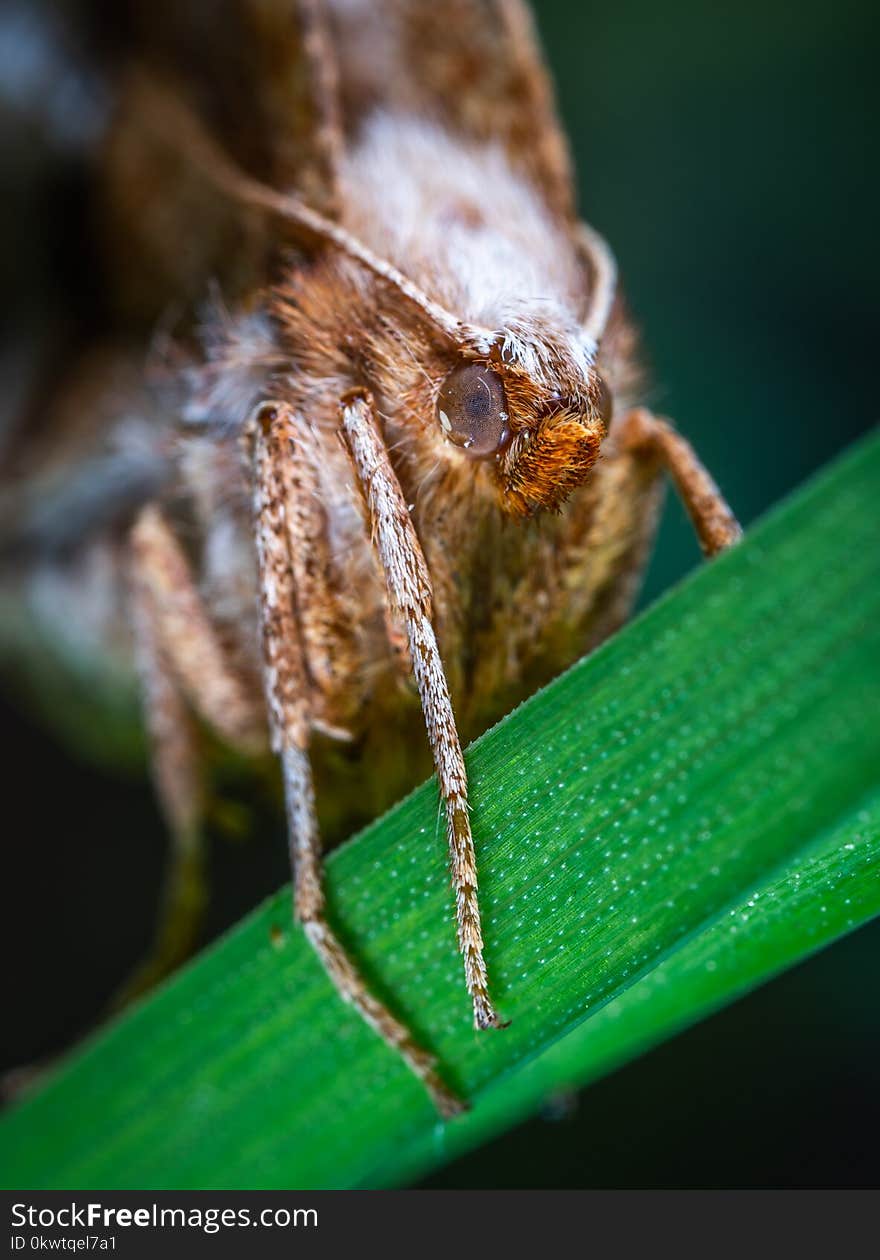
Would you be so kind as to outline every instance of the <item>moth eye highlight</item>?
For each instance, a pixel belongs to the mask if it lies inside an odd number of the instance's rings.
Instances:
[[[501,449],[508,437],[508,417],[503,383],[498,373],[483,365],[472,363],[464,363],[453,369],[445,379],[439,393],[437,404],[437,416],[445,437],[474,456],[489,456]]]

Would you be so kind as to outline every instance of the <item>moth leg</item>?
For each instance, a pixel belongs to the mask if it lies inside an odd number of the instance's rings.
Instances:
[[[342,430],[371,515],[374,540],[382,563],[392,606],[405,623],[416,682],[420,695],[441,792],[445,804],[452,879],[456,895],[458,941],[464,964],[466,983],[473,1002],[475,1026],[482,1029],[503,1026],[489,996],[478,899],[476,863],[468,809],[466,772],[447,683],[432,624],[432,590],[426,562],[374,415],[372,400],[366,392],[357,391],[341,401]]]
[[[296,612],[307,690],[313,701],[309,713],[310,726],[336,738],[350,739],[350,732],[345,725],[349,712],[322,713],[319,702],[322,697],[338,698],[341,678],[347,682],[345,689],[354,705],[357,698],[357,685],[350,681],[357,673],[350,663],[355,647],[347,622],[341,594],[334,584],[334,571],[317,473],[312,461],[303,457],[303,425],[289,405],[280,402],[272,404],[271,439],[283,499],[286,539],[292,584],[296,599]]]
[[[622,419],[620,434],[621,448],[626,451],[651,453],[657,456],[670,475],[689,515],[704,553],[708,558],[736,543],[742,537],[742,530],[714,480],[700,461],[693,448],[666,420],[655,416],[646,409],[637,407]]]
[[[294,911],[318,957],[343,999],[396,1051],[425,1086],[439,1112],[447,1117],[462,1111],[465,1105],[441,1080],[432,1057],[414,1041],[410,1032],[371,992],[326,919],[320,837],[318,833],[309,750],[310,724],[308,678],[296,612],[296,594],[288,540],[284,462],[290,458],[289,434],[283,422],[289,413],[280,405],[267,404],[260,408],[252,425],[256,535],[260,581],[266,691],[272,746],[281,761],[288,821],[290,853],[294,876]]]
[[[250,755],[266,746],[265,721],[260,697],[253,697],[231,667],[203,604],[183,550],[157,505],[143,507],[130,532],[131,614],[156,790],[170,833],[170,850],[155,941],[147,958],[124,983],[115,1002],[120,1005],[148,989],[192,953],[206,906],[204,839],[202,829],[204,806],[198,735],[191,713],[200,714],[229,744]]]
[[[265,715],[261,696],[250,691],[245,681],[236,673],[202,600],[187,558],[169,523],[157,505],[149,504],[142,509],[131,530],[131,554],[137,581],[152,609],[161,652],[193,710],[229,744],[245,753],[257,753],[266,748]]]
[[[151,750],[152,774],[161,810],[168,828],[170,844],[155,935],[149,954],[124,981],[112,1000],[113,1007],[123,1006],[153,986],[191,953],[203,919],[206,902],[204,845],[202,831],[203,795],[197,731],[161,646],[156,608],[147,587],[139,580],[135,565],[130,600],[136,660],[141,683],[142,701]]]

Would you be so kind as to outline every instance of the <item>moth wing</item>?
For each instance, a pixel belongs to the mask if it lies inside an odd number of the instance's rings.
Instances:
[[[327,33],[326,12],[320,0],[181,0],[133,7],[135,26],[130,42],[132,55],[169,79],[184,98],[196,107],[235,160],[258,179],[277,187],[294,188],[323,211],[334,198],[339,136],[335,65]]]
[[[340,50],[341,83],[346,129],[352,132],[372,108],[400,108],[440,119],[450,130],[478,141],[496,141],[505,147],[513,167],[525,173],[553,212],[569,222],[574,216],[573,178],[567,143],[558,118],[551,82],[543,59],[530,9],[522,0],[395,0],[378,6],[369,0],[327,0]]]
[[[334,63],[323,6],[315,0],[162,0],[150,5],[121,3],[108,32],[91,29],[85,11],[72,10],[71,25],[44,22],[38,5],[26,29],[36,54],[17,72],[20,89],[12,105],[0,91],[0,126],[28,137],[18,169],[9,175],[16,189],[26,176],[37,213],[16,215],[12,225],[21,294],[10,296],[23,310],[11,323],[28,331],[10,366],[4,358],[6,393],[0,429],[0,489],[40,477],[44,470],[86,461],[109,428],[108,413],[126,414],[117,361],[145,359],[145,343],[163,342],[163,328],[184,335],[188,318],[214,290],[228,307],[262,290],[283,239],[275,222],[221,192],[191,155],[175,117],[189,111],[237,164],[265,183],[295,190],[327,215],[335,211],[340,133]],[[77,413],[65,398],[83,399],[80,381],[89,378],[92,401]],[[0,39],[0,74],[17,45]],[[94,362],[110,363],[102,391]],[[34,265],[64,255],[64,267]]]
[[[337,156],[336,91],[322,7],[313,0],[163,0],[150,5],[123,0],[100,32],[90,31],[82,12],[82,28],[55,30],[36,21],[28,29],[42,51],[33,63],[52,70],[30,83],[35,128],[45,131],[46,169],[35,188],[35,202],[51,208],[20,223],[28,256],[65,254],[73,263],[55,271],[45,293],[21,292],[30,337],[15,359],[16,401],[0,427],[3,466],[0,482],[0,655],[21,659],[37,643],[59,660],[87,661],[90,678],[115,656],[107,644],[125,639],[121,583],[115,575],[122,526],[167,477],[167,426],[175,413],[164,405],[164,386],[145,388],[144,358],[163,359],[164,327],[180,337],[213,287],[225,305],[245,305],[268,283],[282,237],[265,217],[224,195],[187,154],[185,136],[167,124],[169,100],[185,107],[242,169],[279,188],[292,188],[327,215],[335,213]],[[64,74],[87,89],[90,127],[55,137],[49,125],[58,122]],[[69,651],[66,629],[89,628]]]
[[[209,282],[216,282],[226,299],[239,299],[265,284],[278,241],[276,225],[223,194],[188,153],[186,141],[176,130],[170,100],[192,112],[237,165],[266,184],[297,193],[315,208],[332,217],[338,210],[337,176],[341,142],[335,64],[322,5],[316,0],[188,0],[133,7],[133,28],[120,59],[124,67],[101,166],[105,241],[110,253],[109,275],[123,311],[153,320],[169,302],[180,306],[200,296]]]

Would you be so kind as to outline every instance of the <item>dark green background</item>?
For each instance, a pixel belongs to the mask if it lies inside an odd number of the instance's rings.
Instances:
[[[655,405],[671,415],[696,444],[746,523],[875,421],[880,412],[876,364],[880,283],[876,134],[880,116],[878,82],[880,27],[876,7],[856,0],[828,3],[742,0],[734,6],[686,1],[617,0],[612,5],[541,0],[536,8],[578,168],[582,211],[611,241],[656,374]],[[692,551],[680,530],[668,530],[649,587],[654,593],[680,574]]]
[[[693,441],[746,524],[877,420],[876,338],[879,271],[876,158],[878,20],[867,2],[784,4],[779,0],[723,6],[687,0],[617,0],[612,4],[541,0],[537,12],[577,160],[583,212],[611,241],[654,368],[653,405],[672,416]],[[876,1185],[880,1084],[880,1017],[875,999],[880,927],[873,926],[572,1100],[555,1100],[548,1114],[437,1175],[428,1184],[450,1186]],[[4,711],[6,812],[28,821],[18,825],[12,926],[12,1020],[3,1057],[10,1063],[57,1050],[86,1027],[147,942],[160,876],[162,830],[146,783],[82,766],[10,703]],[[285,853],[267,842],[237,845],[220,840],[212,858],[217,895],[210,926],[215,933],[286,878]],[[668,507],[645,591],[650,599],[698,561],[696,548],[678,503]]]

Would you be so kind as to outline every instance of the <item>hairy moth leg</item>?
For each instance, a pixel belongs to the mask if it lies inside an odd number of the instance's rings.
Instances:
[[[636,408],[622,419],[619,437],[621,449],[635,453],[648,452],[655,454],[669,473],[690,517],[704,554],[710,557],[732,545],[742,537],[742,530],[712,477],[701,463],[692,446],[667,422],[643,408]]]
[[[409,648],[443,800],[445,804],[452,879],[456,896],[458,941],[464,964],[467,988],[473,1002],[475,1026],[482,1029],[503,1026],[489,996],[478,899],[476,861],[468,811],[466,771],[444,671],[432,624],[432,591],[427,566],[374,414],[372,401],[366,392],[357,391],[346,397],[341,404],[342,430],[371,516],[374,540],[384,571],[391,604],[406,626]]]
[[[301,447],[306,429],[289,406],[281,402],[269,404],[273,410],[271,441],[276,458],[276,472],[282,491],[287,548],[296,603],[296,618],[303,655],[307,690],[313,701],[309,711],[309,725],[337,738],[350,739],[350,733],[344,726],[345,715],[332,714],[329,722],[315,702],[322,696],[338,694],[340,677],[351,680],[355,672],[352,656],[354,649],[339,591],[334,586],[332,561],[325,515],[313,461],[302,458]],[[351,681],[346,690],[355,694],[357,686]]]
[[[272,440],[279,450],[278,475],[282,479],[288,551],[296,600],[296,613],[310,690],[319,692],[336,691],[339,676],[351,678],[355,670],[348,661],[340,658],[340,643],[346,639],[345,617],[330,576],[333,570],[326,524],[314,462],[299,457],[304,427],[290,407],[282,402],[273,403]],[[405,629],[396,618],[386,592],[385,621],[388,640],[401,673],[411,677],[411,664]],[[310,726],[336,737],[350,737],[345,729],[323,721],[313,709],[310,713]]]
[[[193,710],[228,743],[246,753],[257,753],[266,748],[265,719],[261,696],[252,694],[244,680],[235,672],[202,600],[186,556],[171,527],[157,505],[150,504],[143,508],[131,530],[131,549],[138,582],[150,599],[162,652]]]
[[[296,611],[296,593],[288,537],[285,462],[291,459],[289,412],[283,405],[264,404],[252,422],[256,532],[264,649],[266,697],[269,710],[272,747],[281,760],[288,820],[290,853],[294,876],[294,912],[327,973],[341,995],[402,1058],[426,1088],[439,1112],[448,1117],[463,1110],[464,1104],[440,1079],[433,1057],[417,1044],[407,1028],[370,992],[355,965],[326,920],[321,849],[315,810],[313,781],[308,749],[310,729],[309,686]]]
[[[141,579],[135,562],[130,600],[132,625],[145,721],[151,748],[151,769],[160,808],[169,830],[169,848],[155,936],[147,956],[125,980],[113,999],[113,1006],[121,1006],[148,990],[188,956],[195,943],[206,906],[205,861],[202,827],[203,793],[197,733],[180,688],[161,649],[155,602]]]
[[[157,796],[170,833],[170,850],[155,940],[149,955],[124,983],[114,1002],[121,1005],[151,987],[189,955],[195,943],[206,903],[203,830],[203,801],[198,734],[190,711],[195,711],[229,743],[250,754],[265,746],[264,714],[229,665],[198,592],[185,555],[157,505],[144,506],[132,528],[129,540],[131,567],[131,616]]]

